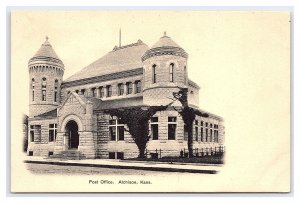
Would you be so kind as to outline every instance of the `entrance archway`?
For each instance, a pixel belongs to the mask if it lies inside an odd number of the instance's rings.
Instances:
[[[69,139],[67,140],[69,140],[69,144],[68,145],[69,149],[78,149],[79,142],[78,125],[74,120],[70,120],[66,125],[66,129],[65,129]]]

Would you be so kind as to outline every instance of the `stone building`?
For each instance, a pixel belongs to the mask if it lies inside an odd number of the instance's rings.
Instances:
[[[188,78],[187,52],[165,34],[150,48],[140,40],[132,44],[116,47],[105,55],[65,80],[63,78],[65,68],[63,63],[58,57],[47,38],[35,55],[30,59],[28,64],[30,81],[29,90],[28,146],[27,155],[32,156],[76,156],[80,158],[108,158],[117,159],[137,157],[138,149],[131,135],[125,130],[126,126],[116,118],[104,113],[105,110],[127,108],[134,106],[156,106],[169,104],[174,92],[178,92],[179,88],[188,88],[188,105],[199,110],[198,103],[199,86]],[[179,156],[181,151],[187,150],[187,134],[181,116],[173,107],[157,113],[149,120],[150,135],[151,137],[147,145],[147,152],[159,152],[159,156]],[[211,153],[211,149],[220,149],[224,141],[224,130],[222,118],[206,111],[209,116],[205,118],[197,116],[195,120],[193,131],[193,147],[200,152]],[[172,106],[180,107],[181,103],[177,100]]]

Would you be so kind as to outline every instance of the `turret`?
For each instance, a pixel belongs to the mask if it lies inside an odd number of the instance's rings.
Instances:
[[[187,69],[187,62],[188,54],[177,44],[169,37],[164,32],[164,36],[160,38],[158,42],[153,45],[150,50],[146,51],[142,58],[143,64],[144,73],[143,96],[143,100],[144,104],[149,105],[164,105],[168,104],[172,101],[171,98],[173,98],[173,92],[177,92],[181,88],[187,88],[188,84]],[[173,104],[176,105],[181,105],[179,104]]]
[[[42,44],[40,48],[33,57],[29,60],[28,64],[29,72],[29,82],[30,80],[29,89],[30,100],[29,103],[29,117],[33,117],[40,114],[50,111],[56,108],[60,104],[61,100],[60,93],[61,95],[61,85],[64,72],[64,65],[55,52],[52,47],[48,40],[48,37],[46,37],[46,41]]]

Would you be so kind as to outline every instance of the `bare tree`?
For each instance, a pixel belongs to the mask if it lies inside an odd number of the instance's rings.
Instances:
[[[197,109],[190,107],[189,108],[187,96],[188,90],[187,88],[181,88],[178,92],[174,92],[173,95],[175,99],[176,100],[180,101],[181,105],[182,103],[182,108],[179,109],[173,108],[178,111],[180,115],[181,115],[187,130],[188,134],[188,147],[189,157],[193,157],[193,124],[197,114],[198,116],[203,117],[208,117],[208,115],[207,113],[203,113]]]
[[[148,142],[150,137],[149,132],[149,121],[151,117],[159,111],[163,111],[167,109],[173,102],[165,106],[149,106],[137,107],[133,107],[122,109],[113,109],[107,110],[104,112],[112,116],[116,116],[122,122],[127,125],[128,129],[124,129],[130,133],[137,146],[139,150],[139,158],[145,158],[145,151],[147,143]]]

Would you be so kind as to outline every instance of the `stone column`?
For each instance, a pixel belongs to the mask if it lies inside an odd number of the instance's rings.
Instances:
[[[124,86],[124,95],[127,95],[127,83],[125,83]]]
[[[100,98],[100,87],[97,87],[96,90],[96,97],[99,98]]]

